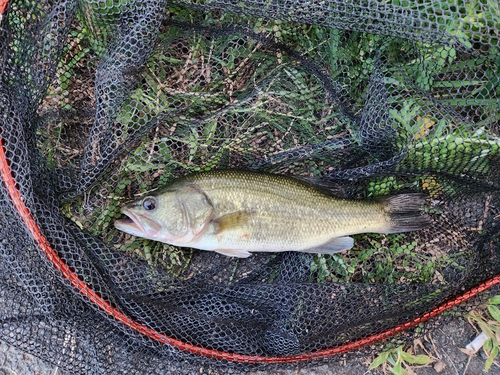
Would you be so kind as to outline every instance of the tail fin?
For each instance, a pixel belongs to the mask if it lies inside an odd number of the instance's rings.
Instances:
[[[426,215],[422,213],[422,206],[424,205],[426,198],[426,194],[416,193],[412,193],[408,194],[403,194],[381,198],[382,202],[385,206],[384,210],[388,213],[391,223],[390,229],[386,233],[396,233],[412,231],[423,229],[431,224],[430,218]]]

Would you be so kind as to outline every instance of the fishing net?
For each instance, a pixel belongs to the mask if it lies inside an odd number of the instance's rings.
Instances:
[[[122,0],[39,1],[12,0],[2,14],[0,35],[0,174],[0,302],[1,338],[76,374],[119,373],[199,373],[200,369],[235,367],[239,371],[313,360],[334,360],[336,355],[380,343],[401,342],[424,332],[439,314],[462,311],[481,300],[480,293],[495,292],[500,279],[500,185],[500,109],[500,14],[498,1],[426,1],[186,1],[178,2]],[[235,168],[306,177],[330,188],[338,197],[369,200],[379,196],[416,192],[426,194],[425,210],[433,225],[419,231],[387,235],[358,234],[352,250],[332,255],[296,253],[257,253],[246,259],[236,259],[211,252],[182,248],[126,235],[113,227],[123,203],[189,172],[224,168]]]

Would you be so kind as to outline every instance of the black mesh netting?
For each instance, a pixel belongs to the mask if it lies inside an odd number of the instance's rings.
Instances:
[[[383,1],[186,1],[174,4],[164,1],[108,0],[51,1],[11,0],[0,21],[0,171],[1,175],[0,222],[0,326],[2,338],[76,373],[166,373],[174,362],[179,372],[191,373],[200,368],[194,365],[227,366],[233,363],[281,363],[324,358],[398,335],[399,340],[425,330],[424,322],[467,301],[480,301],[475,295],[499,284],[500,150],[499,128],[500,88],[500,14],[498,1]],[[211,252],[179,248],[123,234],[113,227],[124,202],[187,173],[219,168],[238,168],[309,177],[343,198],[362,199],[407,192],[423,192],[427,197],[424,210],[433,224],[424,230],[390,235],[358,234],[352,250],[332,255],[297,253],[257,253],[246,259],[236,259]]]

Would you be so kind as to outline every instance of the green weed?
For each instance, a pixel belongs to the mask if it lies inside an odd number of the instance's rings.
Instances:
[[[384,371],[389,370],[395,375],[410,375],[410,372],[406,370],[413,365],[426,365],[434,361],[433,359],[427,355],[414,355],[404,350],[404,346],[402,345],[395,348],[384,351],[372,362],[369,368],[372,369],[383,366]]]

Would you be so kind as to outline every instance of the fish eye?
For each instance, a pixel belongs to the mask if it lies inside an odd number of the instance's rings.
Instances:
[[[153,197],[148,197],[144,199],[142,205],[145,210],[150,211],[154,210],[157,206],[157,200]]]

